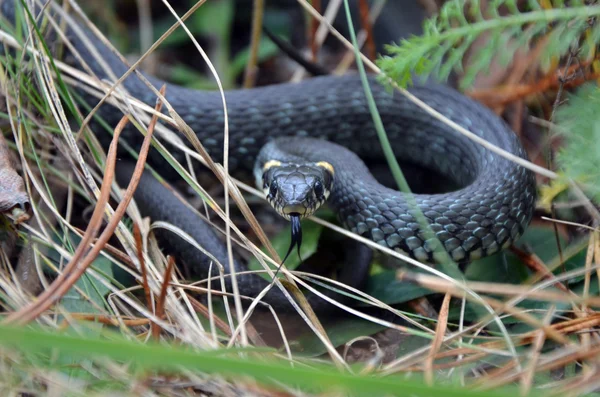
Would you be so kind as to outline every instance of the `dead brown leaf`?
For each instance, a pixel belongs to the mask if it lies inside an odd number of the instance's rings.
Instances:
[[[17,225],[30,219],[29,209],[30,203],[29,197],[26,191],[23,180],[16,171],[4,136],[0,133],[0,213],[8,215]]]

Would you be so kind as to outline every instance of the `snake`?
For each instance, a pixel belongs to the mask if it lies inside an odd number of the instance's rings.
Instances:
[[[282,209],[286,205],[279,202],[287,189],[273,183],[282,184],[293,175],[309,186],[308,195],[319,204],[327,196],[327,203],[345,228],[382,246],[422,262],[437,263],[440,246],[454,262],[464,263],[496,253],[508,247],[522,235],[532,218],[536,197],[535,177],[530,170],[469,139],[398,92],[391,92],[372,76],[367,80],[395,156],[403,161],[434,171],[455,182],[458,188],[444,193],[412,195],[384,186],[370,173],[366,163],[381,161],[383,154],[359,74],[307,78],[300,82],[225,91],[229,128],[229,170],[232,175],[253,175],[258,167],[259,187]],[[237,259],[229,263],[226,248],[217,232],[194,211],[148,173],[144,173],[134,197],[143,215],[174,224],[211,252],[207,256],[179,237],[167,231],[158,234],[160,243],[204,277],[217,275],[215,260],[221,263],[226,275],[236,268],[239,293],[244,296],[256,297],[270,282],[246,271],[246,265]],[[527,156],[517,136],[505,122],[485,106],[443,84],[428,82],[409,86],[409,92],[448,119],[502,150],[525,160]],[[220,93],[180,87],[146,75],[155,88],[167,84],[166,99],[195,133],[214,161],[222,162],[225,118]],[[107,65],[117,78],[127,71],[128,65],[89,30],[76,22],[65,33],[72,47],[65,47],[64,62],[91,72],[99,79],[111,79],[103,65]],[[156,96],[139,77],[131,74],[120,86],[132,96],[150,105],[155,104]],[[276,308],[289,309],[289,302],[280,289],[272,288],[261,301]],[[99,109],[98,115],[113,128],[123,115],[119,109],[107,104]],[[349,284],[360,284],[368,272],[363,265],[346,269],[344,274]],[[138,150],[144,136],[131,127],[124,131],[121,138]],[[4,0],[0,10],[9,21],[15,21],[15,0]],[[168,173],[164,158],[153,150],[147,160],[158,170]],[[328,306],[324,300],[313,294],[306,294],[316,312]],[[111,136],[97,128],[93,130],[104,145],[110,144]],[[124,165],[117,174],[120,183],[128,181],[129,170]],[[96,106],[98,99],[79,91],[90,106]],[[177,161],[186,161],[181,151],[171,150]],[[287,213],[301,213],[296,202]],[[89,49],[92,45],[101,57],[101,63]],[[427,222],[426,228],[418,219],[419,211]],[[225,288],[232,290],[231,281],[226,277]],[[290,165],[293,170],[273,171]]]

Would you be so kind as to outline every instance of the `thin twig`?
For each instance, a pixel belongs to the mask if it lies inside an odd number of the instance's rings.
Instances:
[[[359,0],[358,2],[360,22],[362,28],[366,33],[366,49],[367,55],[370,60],[375,61],[376,57],[376,50],[374,38],[373,29],[369,15],[369,3],[365,0]]]
[[[148,310],[152,311],[153,308],[151,294],[151,290],[148,283],[148,279],[146,265],[144,258],[143,251],[143,243],[141,234],[139,226],[136,222],[133,225],[133,234],[135,242],[138,259],[140,265],[140,269],[142,277],[142,284],[144,292],[146,303]]]
[[[452,295],[450,293],[446,293],[443,300],[438,319],[435,337],[431,344],[431,351],[424,364],[425,380],[428,385],[432,385],[434,380],[433,367],[434,360],[443,342],[447,327],[448,322],[449,306]]]
[[[255,85],[257,70],[258,54],[262,30],[264,10],[264,0],[254,0],[251,39],[248,62],[246,66],[243,86],[247,89],[251,88]]]
[[[164,315],[164,310],[166,297],[171,278],[175,264],[175,258],[171,256],[168,256],[167,261],[167,267],[164,273],[164,276],[159,296],[157,300],[156,309],[156,316],[161,319]],[[159,339],[160,335],[160,328],[157,323],[153,322],[152,325],[152,334],[154,338]]]
[[[317,57],[320,46],[316,38],[316,34],[319,27],[318,21],[314,18],[309,18],[310,24],[310,32],[309,40],[311,51],[312,61],[317,63],[318,59]],[[319,14],[321,14],[322,8],[321,0],[312,0],[312,5]]]

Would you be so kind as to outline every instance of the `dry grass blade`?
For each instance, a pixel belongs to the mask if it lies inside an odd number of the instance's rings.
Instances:
[[[428,358],[426,359],[424,368],[425,374],[425,380],[427,384],[432,385],[434,380],[433,367],[434,359],[442,345],[444,337],[446,333],[448,319],[448,315],[451,295],[446,293],[443,300],[439,315],[435,336],[431,344],[431,351]]]
[[[147,306],[149,310],[152,310],[153,305],[152,303],[151,290],[148,284],[148,278],[146,265],[143,254],[143,245],[142,238],[139,226],[136,222],[133,225],[133,234],[135,242],[137,253],[137,257],[139,262],[142,279],[142,286],[143,288]]]
[[[250,88],[254,86],[256,81],[258,54],[262,29],[265,4],[264,5],[264,0],[253,0],[254,4],[253,9],[253,15],[250,50],[250,53],[246,67],[244,78],[244,88]]]
[[[600,297],[586,296],[588,297],[580,297],[576,295],[566,295],[560,292],[544,291],[540,291],[530,288],[533,286],[496,283],[478,282],[465,282],[465,286],[474,291],[484,293],[511,296],[519,296],[542,301],[557,302],[565,302],[582,303],[596,307],[600,307]],[[414,283],[433,290],[443,293],[450,293],[456,297],[461,297],[463,293],[462,290],[451,283],[438,277],[430,276],[422,274],[404,271],[397,272],[397,280]],[[556,285],[552,279],[553,285]]]
[[[434,360],[441,360],[453,357],[467,356],[459,361],[446,363],[434,364],[433,368],[437,370],[442,370],[479,362],[491,354],[493,350],[502,348],[504,344],[502,340],[483,343],[472,347],[461,347],[438,353]],[[596,315],[591,318],[570,320],[550,325],[548,321],[552,316],[552,310],[547,313],[544,324],[549,326],[556,331],[566,335],[578,333],[590,327],[598,326],[600,320],[600,316]],[[515,336],[515,345],[522,346],[533,344],[532,348],[535,355],[538,348],[547,336],[547,333],[539,329],[524,334]],[[512,361],[499,368],[490,371],[488,375],[480,378],[473,383],[474,386],[481,386],[489,384],[490,381],[496,381],[506,374],[510,374],[516,367],[516,363]],[[531,364],[522,372],[524,376],[530,376],[533,371],[538,371],[537,366],[541,359],[534,359],[536,365]],[[419,371],[422,369],[418,366],[406,368],[409,371]],[[569,344],[565,347],[572,350],[579,347],[573,344]]]
[[[572,363],[593,358],[600,354],[600,346],[595,344],[588,349],[578,349],[571,347],[566,347],[555,351],[545,356],[534,369],[536,373],[547,371],[563,367]],[[526,374],[522,371],[516,371],[511,369],[511,371],[496,378],[481,378],[476,382],[481,385],[481,389],[488,390],[502,386],[518,380]]]
[[[167,259],[168,264],[164,274],[163,283],[162,282],[160,293],[157,300],[156,309],[156,316],[161,319],[165,313],[165,301],[167,292],[175,265],[175,258],[169,255]],[[159,339],[160,337],[160,326],[156,323],[152,323],[152,334],[154,338]]]
[[[135,266],[134,261],[125,253],[119,249],[107,243],[104,247],[104,250],[119,261],[127,265],[134,270]],[[73,230],[77,232],[79,236],[80,235],[84,235],[85,231],[77,227],[73,227]],[[97,244],[97,239],[93,240],[92,244]]]
[[[317,19],[313,18],[308,18],[314,27],[315,31],[314,35],[309,32],[306,34],[310,37],[309,42],[311,45],[311,51],[316,55],[324,42],[329,32],[327,27]],[[331,23],[335,18],[339,10],[343,0],[332,0],[328,2],[327,7],[323,15],[326,20]],[[306,70],[303,68],[298,68],[294,73],[290,81],[293,82],[300,82],[306,75]],[[320,0],[316,1],[312,1],[312,5],[316,9],[318,14],[321,14],[321,7]]]
[[[124,116],[116,128],[107,158],[107,164],[103,180],[100,197],[96,205],[94,213],[83,238],[69,263],[48,289],[43,292],[34,303],[9,315],[3,322],[23,324],[33,320],[63,296],[81,276],[96,257],[113,233],[125,212],[140,179],[148,152],[154,128],[158,120],[154,116],[140,151],[140,155],[135,168],[134,174],[123,199],[98,240],[97,244],[89,251],[89,245],[98,232],[109,196],[114,173],[118,140],[121,132],[128,122],[128,117]],[[160,102],[156,110],[160,110]],[[82,256],[87,252],[86,257]]]
[[[542,331],[538,331],[536,335],[531,349],[532,351],[525,375],[521,379],[521,395],[525,396],[529,393],[532,387],[535,371],[537,365],[539,361],[540,356],[542,347],[545,341],[545,333]],[[553,317],[554,317],[555,307],[551,307],[546,316],[544,322],[545,325],[549,325]]]
[[[120,133],[127,123],[127,118],[124,117],[115,130],[115,134],[109,150],[109,156],[110,162],[107,162],[107,169],[104,177],[100,196],[91,219],[84,235],[71,260],[64,269],[62,274],[39,296],[37,301],[22,309],[9,315],[4,321],[6,323],[13,323],[24,324],[34,319],[40,314],[51,306],[61,296],[57,296],[61,285],[67,284],[74,274],[80,276],[86,270],[79,264],[80,260],[85,260],[84,255],[89,249],[90,244],[97,234],[99,230],[103,218],[104,208],[108,201],[110,193],[110,187],[113,178],[117,144]],[[71,287],[72,283],[67,286],[67,289]],[[100,243],[95,245],[100,248]],[[76,277],[72,282],[76,281]]]
[[[317,58],[319,47],[321,46],[317,43],[316,36],[317,30],[319,27],[318,22],[313,18],[309,18],[309,38],[308,42],[310,43],[311,54],[313,62],[317,62],[318,56]],[[318,13],[321,13],[322,6],[320,0],[313,0],[312,5]]]
[[[562,84],[564,88],[575,88],[589,81],[597,80],[600,76],[600,72],[587,71],[586,67],[589,64],[584,61],[579,64],[571,66],[562,70],[557,70],[550,72],[537,81],[531,84],[509,85],[499,88],[476,90],[472,90],[467,94],[491,107],[503,106],[534,95],[542,94],[557,88]],[[565,82],[561,76],[570,75],[579,70],[585,70],[585,74]]]
[[[537,255],[533,254],[527,253],[515,247],[510,248],[522,261],[525,265],[535,272],[536,278],[544,280],[551,280],[555,277],[550,270]],[[563,283],[555,282],[555,287],[561,290],[565,293],[569,294],[571,293]]]
[[[376,50],[373,31],[373,27],[370,20],[369,15],[369,5],[366,0],[359,0],[358,2],[360,21],[362,27],[366,33],[366,45],[367,55],[373,62],[376,58]]]
[[[117,318],[111,316],[103,315],[97,315],[85,313],[69,313],[69,315],[72,319],[93,322],[99,322],[99,323],[117,327],[123,324],[130,327],[135,327],[147,325],[151,323],[150,319],[144,318],[127,318],[121,317],[117,319]],[[66,319],[64,319],[57,329],[66,329],[72,324]]]
[[[231,331],[231,329],[226,323],[213,313],[204,305],[195,299],[191,297],[189,297],[195,310],[206,318],[209,318],[213,320],[218,328],[231,340],[235,340],[235,335]],[[262,338],[257,330],[253,327],[251,323],[247,323],[247,328],[248,336],[254,346],[261,347],[267,347],[268,345]]]

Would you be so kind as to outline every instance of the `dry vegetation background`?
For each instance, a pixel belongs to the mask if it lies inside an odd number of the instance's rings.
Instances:
[[[142,219],[131,199],[136,180],[125,191],[112,184],[117,146],[105,153],[94,135],[103,132],[83,126],[90,108],[80,101],[74,86],[102,98],[113,84],[100,82],[62,62],[60,45],[48,45],[32,28],[31,20],[21,16],[21,31],[1,20],[0,39],[4,46],[0,83],[3,99],[0,142],[0,295],[4,314],[0,328],[0,386],[7,395],[214,395],[393,394],[461,396],[552,394],[576,396],[596,393],[600,386],[598,266],[600,255],[597,202],[599,73],[596,49],[600,36],[597,20],[600,9],[594,2],[527,1],[473,2],[424,0],[414,4],[431,20],[423,35],[404,42],[388,57],[375,62],[378,49],[373,33],[385,1],[355,1],[355,22],[364,63],[371,72],[383,70],[402,85],[411,71],[445,77],[504,118],[523,141],[538,177],[540,197],[533,223],[519,243],[509,251],[471,264],[462,276],[452,277],[413,261],[400,267],[402,256],[379,247],[365,291],[346,291],[361,300],[358,308],[345,306],[336,317],[317,318],[310,312],[285,316],[272,310],[250,311],[224,306],[217,290],[207,302],[207,283],[189,279],[175,257],[164,257],[153,236],[151,228],[176,228]],[[294,11],[258,1],[140,1],[132,2],[81,2],[70,7],[86,26],[95,23],[133,64],[144,53],[143,69],[179,85],[217,90],[212,74],[218,75],[223,89],[301,79],[307,74],[260,33],[263,20],[292,38],[306,58],[340,74],[356,66],[352,42],[329,28],[337,13],[344,22],[344,2],[302,1],[283,2]],[[188,165],[173,161],[172,166],[189,176],[179,189],[192,194],[191,202],[228,233],[234,247],[242,245],[253,270],[275,269],[289,242],[287,224],[277,219],[252,187],[234,179],[204,153],[193,132],[177,139],[164,125],[186,130],[175,113],[161,114],[162,101],[153,109],[115,90],[113,97],[126,103],[127,110],[148,125],[139,171],[153,136],[177,145],[191,162],[203,162],[209,171],[200,175],[188,172]],[[333,244],[343,235],[361,240],[333,224],[333,215],[325,211],[305,224],[302,257],[317,267],[338,257]],[[322,278],[283,270],[285,285],[311,286]],[[194,44],[182,28],[160,37],[175,22],[171,12],[186,16],[185,25],[200,42]],[[301,28],[289,31],[276,22],[283,12],[294,13]],[[126,116],[114,130],[114,145],[121,129],[135,118]],[[158,50],[147,52],[155,41],[162,43]],[[168,158],[170,154],[156,142],[154,146]],[[293,270],[300,262],[292,260],[286,268]],[[47,48],[57,57],[48,63]],[[190,139],[192,150],[181,143]]]

